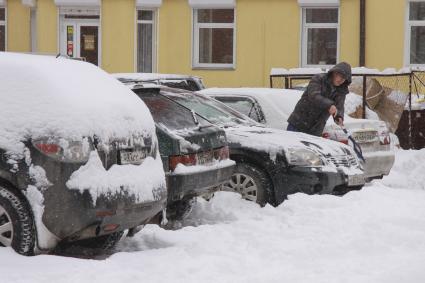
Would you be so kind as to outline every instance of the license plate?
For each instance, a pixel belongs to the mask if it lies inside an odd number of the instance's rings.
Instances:
[[[212,163],[214,159],[214,154],[211,150],[211,152],[207,152],[199,153],[197,155],[197,164],[200,165],[206,165]]]
[[[365,180],[364,175],[350,175],[352,176],[348,176],[348,186],[356,186],[363,185],[365,184]]]
[[[135,151],[120,151],[120,161],[122,165],[129,164],[141,164],[143,161],[147,156],[147,151],[137,150]]]
[[[361,143],[366,143],[375,141],[377,138],[377,132],[375,131],[372,131],[368,132],[357,132],[353,134],[353,138],[354,138],[356,142]]]

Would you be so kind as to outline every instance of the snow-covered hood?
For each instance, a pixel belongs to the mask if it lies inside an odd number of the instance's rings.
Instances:
[[[351,148],[341,143],[301,133],[291,132],[281,130],[262,127],[232,127],[225,129],[226,131],[227,138],[230,144],[240,144],[241,146],[257,150],[268,152],[273,159],[279,153],[283,153],[290,148],[308,148],[316,152],[324,158],[331,156],[341,156],[349,154],[355,156]]]
[[[133,136],[142,137],[153,137],[155,133],[155,126],[149,111],[143,102],[130,90],[111,76],[92,64],[68,59],[31,55],[0,52],[0,99],[2,107],[0,114],[0,148],[5,149],[10,152],[21,153],[24,147],[22,142],[31,138],[50,137],[57,137],[73,140],[96,136],[104,142],[125,139]]]

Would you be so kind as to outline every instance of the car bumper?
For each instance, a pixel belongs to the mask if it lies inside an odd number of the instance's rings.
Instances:
[[[179,174],[170,174],[167,176],[168,202],[177,201],[187,197],[194,197],[220,190],[221,185],[230,179],[234,171],[235,164],[205,171],[191,173]]]
[[[365,160],[365,164],[363,165],[366,177],[366,178],[370,179],[379,178],[383,176],[388,175],[395,162],[395,154],[391,151],[387,152],[364,153]]]
[[[363,186],[365,182],[365,178],[364,174],[360,172],[351,174],[348,174],[342,171],[325,171],[319,168],[299,167],[293,167],[288,169],[284,176],[280,181],[281,185],[276,188],[282,188],[275,191],[277,204],[279,204],[285,200],[287,195],[300,192],[308,194],[333,194],[341,190],[349,191],[351,187],[356,187]]]

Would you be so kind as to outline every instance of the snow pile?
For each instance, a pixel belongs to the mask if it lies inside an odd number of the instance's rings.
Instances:
[[[419,189],[425,190],[425,177],[424,173],[425,169],[425,149],[420,150],[414,150],[404,151],[400,150],[396,152],[396,161],[389,175],[383,179],[383,183],[390,187],[396,188]]]
[[[86,164],[73,173],[67,183],[67,187],[71,189],[76,189],[83,193],[86,189],[91,195],[94,206],[98,196],[124,191],[135,196],[138,203],[159,200],[161,192],[165,187],[164,179],[165,177],[162,164],[158,155],[156,159],[148,156],[141,165],[114,165],[108,170],[105,169],[99,157],[97,151],[92,151],[90,155],[89,160]]]
[[[134,93],[112,77],[92,64],[78,61],[51,57],[8,53],[0,52],[0,99],[2,106],[0,113],[0,147],[12,153],[22,153],[24,148],[22,141],[30,138],[49,137],[53,136],[73,140],[81,140],[83,136],[90,137],[96,135],[105,143],[113,139],[127,138],[133,135],[153,136],[155,128],[149,111],[144,104]]]
[[[183,228],[176,231],[163,230],[157,226],[147,225],[136,237],[124,239],[120,244],[117,253],[104,260],[88,260],[45,255],[34,257],[24,257],[17,255],[10,249],[0,249],[0,270],[2,281],[10,283],[27,282],[35,283],[54,282],[70,283],[113,282],[206,282],[217,283],[260,282],[271,283],[286,282],[309,283],[378,283],[423,282],[425,278],[425,205],[425,192],[420,190],[403,190],[387,188],[379,182],[358,192],[352,192],[343,197],[295,194],[277,208],[268,206],[261,208],[254,203],[241,200],[239,195],[228,193],[219,193],[209,202],[199,199],[191,216],[183,224]]]

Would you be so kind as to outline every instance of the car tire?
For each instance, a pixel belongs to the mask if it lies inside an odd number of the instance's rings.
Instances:
[[[181,221],[188,217],[192,211],[194,206],[197,202],[197,198],[195,197],[193,198],[185,199],[173,202],[167,206],[167,220],[172,221]]]
[[[34,250],[36,238],[33,218],[31,210],[27,202],[23,200],[10,190],[0,185],[0,246],[12,247],[18,254],[29,256],[34,255]]]
[[[271,182],[267,174],[261,169],[256,166],[250,164],[244,163],[237,163],[233,174],[230,181],[224,185],[224,191],[232,191],[241,194],[244,199],[258,203],[260,206],[264,206],[268,203],[273,203],[270,196],[271,190]]]

